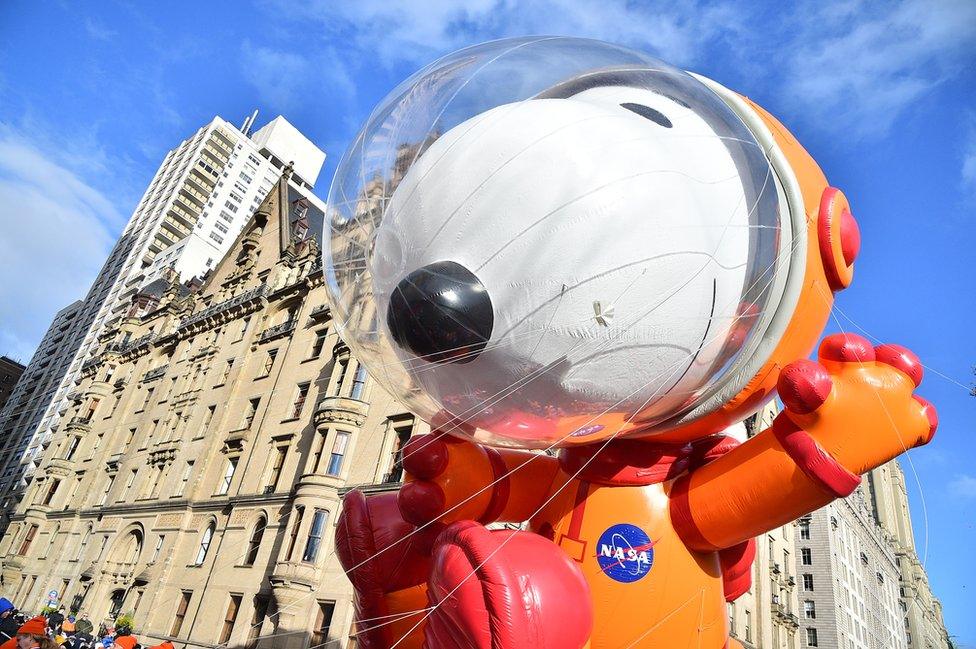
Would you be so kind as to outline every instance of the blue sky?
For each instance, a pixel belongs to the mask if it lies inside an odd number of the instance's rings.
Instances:
[[[361,121],[388,90],[424,63],[461,46],[503,36],[542,33],[595,37],[639,48],[747,94],[781,118],[821,164],[831,182],[849,195],[863,235],[854,286],[839,297],[837,316],[842,326],[914,348],[931,369],[920,391],[938,406],[942,423],[934,444],[912,452],[907,464],[917,541],[952,634],[976,648],[976,567],[971,550],[976,547],[976,399],[967,395],[976,358],[974,279],[976,249],[976,3],[944,1],[863,2],[856,0],[799,1],[785,14],[777,3],[687,2],[638,3],[619,0],[436,0],[428,2],[227,2],[4,2],[0,3],[0,228],[0,352],[27,360],[56,310],[83,295],[166,151],[216,114],[238,123],[255,108],[260,109],[259,126],[280,112],[330,154],[317,191],[324,198],[334,166]]]

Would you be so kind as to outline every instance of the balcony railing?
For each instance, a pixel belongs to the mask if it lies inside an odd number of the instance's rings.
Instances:
[[[192,315],[181,321],[180,328],[186,327],[202,321],[208,318],[252,300],[262,297],[266,290],[266,285],[262,285],[241,293],[235,296]]]
[[[168,370],[168,364],[165,364],[156,368],[148,370],[142,377],[142,382],[148,382],[160,378],[164,376]]]
[[[155,333],[148,333],[134,340],[126,342],[118,342],[109,344],[106,348],[106,351],[122,355],[126,354],[151,342],[155,337]]]
[[[320,319],[327,317],[330,311],[330,308],[328,304],[321,304],[312,309],[310,313],[310,317],[315,320]]]
[[[267,328],[260,334],[259,339],[261,343],[286,335],[296,328],[296,321],[293,319],[283,323]]]

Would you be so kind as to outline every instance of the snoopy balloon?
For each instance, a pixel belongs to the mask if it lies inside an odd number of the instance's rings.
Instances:
[[[827,321],[835,292],[850,285],[861,236],[846,199],[787,130],[763,109],[727,88],[635,51],[591,40],[531,38],[493,42],[457,52],[421,70],[392,92],[374,112],[340,162],[330,194],[324,255],[333,313],[349,346],[377,381],[432,424],[433,434],[411,439],[401,452],[406,481],[397,494],[348,493],[337,529],[337,552],[356,590],[359,647],[595,648],[738,647],[728,636],[725,604],[749,589],[754,537],[851,493],[866,471],[933,437],[936,411],[914,393],[923,368],[912,352],[847,334],[824,338],[816,361],[807,360]],[[754,413],[778,393],[785,407],[770,428],[739,444],[721,432]]]

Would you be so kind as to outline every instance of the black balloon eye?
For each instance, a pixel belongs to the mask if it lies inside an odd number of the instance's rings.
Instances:
[[[664,114],[652,108],[640,104],[630,103],[624,103],[620,106],[631,111],[664,127],[668,128],[672,128],[673,124]]]
[[[473,361],[485,348],[490,339],[494,323],[492,302],[485,288],[474,274],[462,265],[449,260],[433,263],[413,271],[398,283],[390,299],[387,321],[395,343],[431,363],[465,363]]]

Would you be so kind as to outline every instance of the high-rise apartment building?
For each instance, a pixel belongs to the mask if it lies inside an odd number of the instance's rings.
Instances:
[[[894,551],[876,523],[863,483],[851,496],[836,501],[800,520],[796,544],[800,607],[800,633],[803,647],[825,647],[851,649],[906,649],[908,645],[899,600],[899,568]]]
[[[0,470],[3,482],[0,499],[16,500],[37,465],[27,458],[50,439],[50,435],[71,403],[74,389],[107,327],[117,324],[132,305],[132,298],[144,287],[174,270],[183,280],[206,274],[225,254],[247,220],[277,180],[286,164],[293,168],[289,183],[297,191],[306,191],[314,184],[326,155],[280,116],[249,136],[247,122],[243,131],[217,117],[167,154],[84,301],[77,308],[67,361],[61,357],[54,387],[47,390],[43,400],[30,401],[31,416],[18,419],[10,433],[5,465]]]
[[[83,305],[83,301],[77,301],[57,313],[29,362],[0,411],[0,534],[6,528],[9,513],[15,502],[17,488],[24,476],[32,472],[40,460],[41,440],[33,434],[54,396],[60,381],[72,360],[80,343],[79,328],[79,315]]]
[[[0,356],[0,408],[1,410],[12,393],[17,382],[26,368],[23,364],[13,359],[6,356]]]

